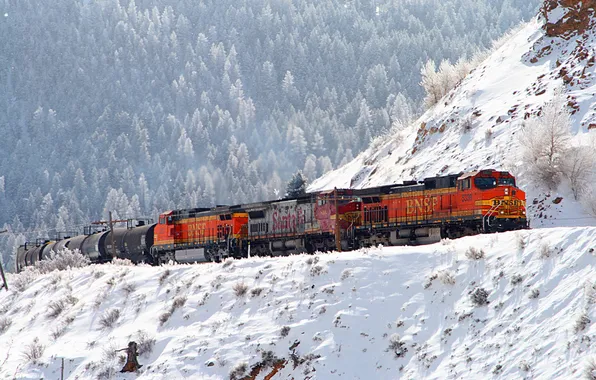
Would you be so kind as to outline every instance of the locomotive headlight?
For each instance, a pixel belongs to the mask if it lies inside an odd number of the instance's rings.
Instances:
[[[505,195],[508,195],[509,191],[508,187],[507,189],[506,187],[504,191]]]
[[[500,211],[501,215],[502,214],[506,213],[504,211]]]

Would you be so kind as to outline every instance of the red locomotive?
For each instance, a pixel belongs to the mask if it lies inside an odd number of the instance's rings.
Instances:
[[[19,248],[17,252],[17,270],[49,257],[52,247],[78,249],[95,263],[110,260],[113,254],[137,262],[161,263],[172,260],[180,262],[218,261],[227,257],[246,257],[252,255],[276,256],[296,253],[335,250],[350,250],[378,244],[393,245],[434,243],[443,238],[454,238],[486,232],[496,232],[527,228],[525,192],[517,187],[514,177],[508,172],[492,170],[481,170],[472,172],[429,178],[420,181],[363,189],[340,189],[306,194],[296,198],[231,206],[177,210],[162,213],[157,224],[144,224],[134,227],[130,222],[128,228],[114,231],[114,236],[122,236],[117,239],[106,239],[108,232],[84,235],[53,243],[48,241]]]

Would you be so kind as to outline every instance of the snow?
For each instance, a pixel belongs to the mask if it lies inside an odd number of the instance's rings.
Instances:
[[[65,379],[113,378],[118,379],[228,379],[233,368],[244,361],[251,369],[267,351],[288,362],[274,378],[288,378],[415,379],[480,378],[490,375],[502,379],[536,378],[561,379],[581,378],[588,359],[595,352],[591,345],[596,329],[589,322],[583,331],[575,331],[583,311],[594,319],[596,227],[542,229],[476,236],[419,247],[377,247],[354,252],[294,256],[281,258],[253,258],[221,264],[150,266],[97,265],[34,276],[29,273],[8,276],[11,291],[0,293],[0,319],[13,322],[0,336],[0,379],[59,379],[61,357],[65,359]],[[139,331],[156,340],[152,351],[138,359],[145,366],[136,374],[117,374],[122,365],[112,351],[125,347],[130,339],[140,342]],[[23,355],[36,337],[45,348],[38,364],[33,364]],[[475,307],[469,294],[478,287],[487,290],[489,305]],[[390,340],[399,338],[408,350],[401,358],[389,349]],[[70,300],[58,316],[50,316],[50,304],[70,296]],[[101,322],[108,310],[119,309],[119,319],[106,329]],[[470,247],[485,254],[479,261],[469,258]],[[160,322],[176,302],[178,306],[162,326]],[[247,286],[245,295],[237,296],[239,283]],[[64,334],[53,338],[52,334],[65,324]],[[268,367],[257,378],[261,379],[273,369]]]
[[[346,165],[314,181],[307,190],[314,191],[333,188],[364,188],[435,176],[487,168],[511,171],[517,176],[518,184],[526,191],[532,227],[542,227],[576,225],[596,225],[596,219],[590,217],[564,186],[556,193],[547,193],[542,189],[531,186],[521,161],[519,135],[527,115],[535,115],[563,83],[560,74],[561,64],[574,68],[572,73],[581,82],[565,86],[566,95],[577,102],[579,109],[572,117],[572,132],[574,145],[587,144],[593,139],[594,132],[587,129],[588,124],[596,123],[596,97],[596,80],[593,84],[595,67],[576,57],[578,42],[574,39],[567,40],[546,38],[541,28],[542,22],[536,18],[523,27],[508,41],[495,51],[442,100],[396,136],[390,136],[383,142],[374,145]],[[553,212],[543,213],[533,209],[533,200],[547,198],[546,203],[560,196],[564,199],[560,207],[551,208]],[[596,46],[595,30],[584,43],[584,47]],[[551,46],[551,54],[538,54],[544,46]],[[463,132],[467,123],[471,130]],[[570,216],[576,220],[569,224]]]

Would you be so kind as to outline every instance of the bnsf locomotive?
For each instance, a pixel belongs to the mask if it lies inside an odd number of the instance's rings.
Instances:
[[[241,205],[168,211],[160,215],[157,223],[129,222],[127,227],[80,235],[55,241],[40,241],[19,247],[16,262],[18,271],[63,249],[78,250],[93,262],[107,262],[115,256],[133,261],[157,264],[170,261],[187,262],[219,261],[227,257],[274,256],[308,252],[335,250],[350,250],[379,244],[390,245],[420,244],[436,242],[443,238],[454,238],[486,232],[495,232],[527,228],[525,193],[516,186],[515,178],[509,172],[490,170],[472,172],[429,178],[420,181],[363,189],[337,189],[306,194],[295,198]]]

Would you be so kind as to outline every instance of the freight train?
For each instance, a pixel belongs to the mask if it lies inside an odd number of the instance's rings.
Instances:
[[[135,263],[145,262],[158,265],[170,261],[185,263],[212,261],[218,262],[228,257],[240,258],[252,256],[279,256],[300,253],[352,250],[379,244],[388,245],[424,244],[437,242],[444,238],[454,238],[482,233],[496,232],[528,228],[525,192],[517,187],[515,178],[508,172],[489,169],[428,178],[423,180],[363,189],[339,189],[309,193],[293,198],[240,205],[174,210],[162,213],[156,223],[144,221],[129,221],[127,227],[95,232],[88,230],[84,234],[51,241],[41,240],[18,247],[16,257],[16,271],[51,257],[53,253],[64,249],[77,250],[95,263],[110,261],[115,257],[129,259]]]

